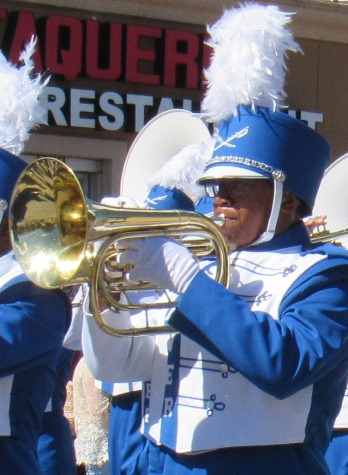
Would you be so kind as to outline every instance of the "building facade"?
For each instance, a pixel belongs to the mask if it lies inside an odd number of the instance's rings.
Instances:
[[[47,125],[34,132],[27,144],[24,157],[29,161],[41,156],[52,156],[64,160],[76,173],[87,196],[96,200],[106,195],[118,195],[120,191],[120,177],[129,146],[145,123],[158,113],[174,107],[198,112],[204,88],[203,70],[209,63],[209,49],[204,43],[206,27],[220,17],[223,10],[240,3],[236,1],[208,0],[149,0],[145,1],[89,0],[3,0],[0,7],[0,46],[6,57],[15,62],[24,44],[34,35],[38,38],[35,62],[37,71],[51,76],[42,98],[42,103],[47,111]],[[303,120],[325,136],[332,144],[334,161],[348,151],[348,19],[348,6],[307,0],[280,0],[272,2],[257,2],[278,4],[284,10],[295,12],[292,29],[305,54],[293,54],[289,56],[286,90],[288,94],[289,113]]]

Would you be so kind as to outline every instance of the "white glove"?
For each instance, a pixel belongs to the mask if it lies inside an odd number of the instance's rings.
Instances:
[[[106,205],[111,207],[122,208],[139,208],[140,206],[138,202],[132,198],[131,197],[123,196],[120,196],[116,197],[106,197],[102,198],[101,203],[102,205]]]
[[[157,238],[135,239],[131,239],[127,241],[127,250],[122,251],[117,258],[121,268],[132,264],[134,267],[129,274],[130,281],[148,281],[155,284],[160,288],[170,290],[178,294],[184,293],[192,280],[200,270],[199,264],[186,247],[179,243],[162,237]]]

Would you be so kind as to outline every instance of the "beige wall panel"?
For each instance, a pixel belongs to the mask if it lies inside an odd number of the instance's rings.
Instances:
[[[289,107],[296,110],[305,110],[309,111],[322,112],[317,109],[318,95],[318,79],[317,75],[318,63],[318,42],[299,38],[298,41],[302,49],[304,54],[299,53],[295,54],[289,53],[288,70],[286,81],[286,91],[288,95]]]
[[[318,108],[325,111],[325,128],[323,128],[323,132],[335,146],[333,152],[333,160],[348,152],[348,49],[348,45],[336,44],[320,43],[320,59],[318,67],[318,76],[319,80],[318,87]]]
[[[288,63],[289,69],[287,77],[286,88],[288,95],[288,104],[290,109],[324,113],[324,122],[316,125],[316,130],[324,135],[333,145],[332,159],[335,159],[348,152],[348,115],[344,111],[348,111],[348,45],[336,43],[317,41],[299,38],[304,54],[290,54]]]
[[[205,25],[216,20],[224,9],[240,4],[240,0],[127,0],[34,0],[11,0],[12,5],[34,4],[69,9],[78,9],[90,11],[120,14],[140,17],[144,19],[148,18]],[[323,4],[314,0],[276,0],[272,2],[265,0],[258,0],[258,3],[268,4],[272,3],[280,5],[284,9],[297,12],[294,21],[293,30],[296,35],[301,37],[348,43],[348,7],[332,3]]]

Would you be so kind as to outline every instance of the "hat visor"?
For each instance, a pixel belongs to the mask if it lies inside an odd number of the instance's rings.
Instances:
[[[202,185],[212,185],[221,181],[222,180],[239,178],[244,179],[251,179],[270,178],[269,174],[263,174],[250,169],[235,166],[227,165],[225,166],[221,165],[213,166],[206,170],[202,176],[197,180],[197,184]]]

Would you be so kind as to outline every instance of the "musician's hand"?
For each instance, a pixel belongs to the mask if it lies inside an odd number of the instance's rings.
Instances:
[[[118,256],[119,266],[126,266],[131,265],[135,267],[130,271],[129,276],[130,280],[137,281],[148,281],[157,285],[161,288],[170,290],[176,293],[181,294],[185,292],[188,286],[200,269],[199,264],[186,247],[174,241],[165,238],[157,237],[159,238],[131,239],[127,241],[127,250],[122,251]]]
[[[315,231],[320,233],[320,228],[321,226],[325,226],[327,217],[326,215],[323,215],[319,216],[310,216],[303,220],[306,226],[309,233],[310,234],[311,234]]]

